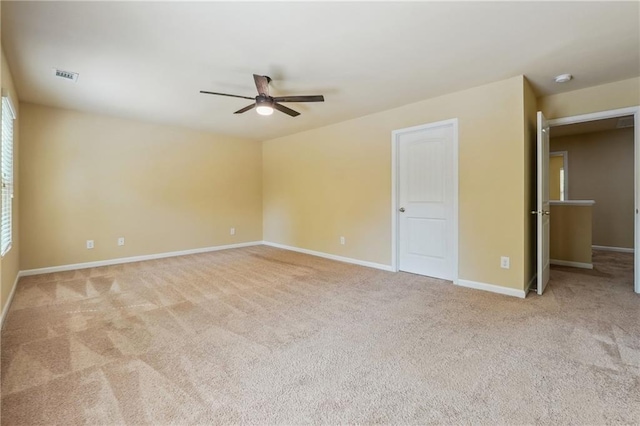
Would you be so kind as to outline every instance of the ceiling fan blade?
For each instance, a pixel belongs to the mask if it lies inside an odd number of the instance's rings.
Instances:
[[[200,91],[200,93],[205,94],[218,95],[232,97],[246,99],[253,100],[256,98],[237,95],[229,94],[214,92],[204,91]]]
[[[275,102],[324,102],[324,97],[321,95],[302,95],[298,96],[289,96],[275,97],[273,98]]]
[[[254,103],[250,105],[241,109],[233,113],[236,114],[240,114],[250,110],[256,107],[256,104]]]
[[[254,79],[257,90],[259,94],[267,96],[269,95],[269,87],[268,87],[270,79],[266,76],[262,76],[254,74],[253,75]]]
[[[289,115],[293,117],[300,115],[300,113],[278,103],[274,102],[273,104],[273,108],[279,111]]]

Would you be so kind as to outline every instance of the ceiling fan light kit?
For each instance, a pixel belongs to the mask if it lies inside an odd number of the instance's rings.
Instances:
[[[257,107],[256,110],[259,115],[267,116],[272,115],[274,110],[273,109],[271,106],[266,105],[262,105]]]
[[[269,101],[269,99],[265,98],[257,97],[256,100],[256,112],[260,115],[267,116],[272,115],[274,110],[273,106],[273,102]]]
[[[300,115],[300,113],[281,104],[283,102],[324,102],[324,97],[321,95],[309,95],[293,96],[271,97],[269,94],[269,85],[271,78],[267,76],[262,76],[254,74],[254,81],[259,95],[254,98],[245,96],[206,91],[200,91],[200,93],[232,97],[255,100],[255,102],[235,112],[234,114],[240,114],[255,108],[258,114],[266,116],[273,114],[274,109],[293,117]]]

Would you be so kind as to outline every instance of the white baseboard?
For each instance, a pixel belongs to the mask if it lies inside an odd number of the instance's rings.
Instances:
[[[16,290],[17,284],[21,276],[24,276],[20,270],[17,274],[7,300],[4,307],[3,306],[2,313],[0,319],[0,331],[4,327],[4,323],[11,305]]]
[[[328,259],[362,266],[394,272],[391,266],[382,264],[354,259],[326,253],[285,245],[266,241],[262,241],[263,244],[269,246],[287,250],[311,255]]]
[[[525,290],[516,289],[490,284],[478,282],[467,280],[459,279],[457,285],[464,287],[475,289],[482,290],[505,295],[512,296],[520,298],[525,298],[526,294]]]
[[[263,241],[256,241],[252,242],[240,243],[234,244],[208,247],[179,251],[129,257],[90,262],[64,265],[26,270],[20,272],[20,276],[27,276],[66,271],[128,263],[172,257],[216,251],[237,248],[252,246],[261,245]]]
[[[554,265],[565,266],[586,269],[593,269],[593,265],[592,263],[588,263],[569,261],[562,260],[550,259],[550,264]]]
[[[634,248],[628,248],[616,247],[608,246],[592,245],[592,249],[597,250],[628,253],[634,253]]]

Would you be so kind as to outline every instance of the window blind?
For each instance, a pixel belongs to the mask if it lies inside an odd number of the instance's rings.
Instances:
[[[9,97],[3,94],[2,101],[2,118],[0,160],[1,190],[0,241],[0,253],[3,257],[11,247],[12,241],[12,209],[13,187],[14,178],[13,173],[13,140],[15,113],[13,106]]]

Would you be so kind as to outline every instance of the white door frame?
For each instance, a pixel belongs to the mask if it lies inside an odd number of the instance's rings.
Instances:
[[[453,271],[452,275],[454,284],[458,284],[458,255],[459,249],[458,232],[458,207],[459,187],[458,164],[459,139],[458,134],[458,119],[456,118],[392,131],[392,138],[391,142],[392,152],[392,174],[391,221],[392,237],[391,235],[392,270],[398,273],[399,269],[398,254],[399,250],[398,233],[399,222],[398,205],[398,199],[400,192],[398,187],[399,181],[398,174],[399,170],[398,161],[398,142],[400,135],[411,132],[449,125],[452,125],[453,131],[453,217],[453,234],[452,238],[453,242],[452,262],[453,266]]]
[[[640,258],[639,254],[640,248],[640,215],[637,213],[640,208],[640,113],[640,106],[636,106],[612,110],[603,111],[587,114],[547,120],[550,127],[619,117],[630,115],[634,115],[634,187],[635,199],[634,203],[635,209],[634,232],[634,291],[640,294]]]

